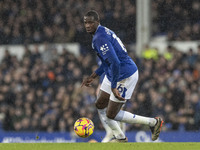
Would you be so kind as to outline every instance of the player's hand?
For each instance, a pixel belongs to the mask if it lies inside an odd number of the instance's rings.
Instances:
[[[92,82],[93,82],[93,78],[92,77],[88,77],[82,80],[84,81],[82,82],[81,87],[86,86],[86,87],[90,87]]]
[[[123,101],[125,101],[125,98],[121,97],[121,96],[118,90],[116,89],[118,88],[112,88],[112,91],[115,97],[120,100]]]
[[[93,82],[93,80],[98,76],[95,72],[93,73],[88,77],[83,79],[83,81],[81,85],[81,87],[86,86],[86,87],[90,87],[92,82]]]

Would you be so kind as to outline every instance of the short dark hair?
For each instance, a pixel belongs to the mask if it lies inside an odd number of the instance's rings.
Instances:
[[[92,17],[90,16],[94,17],[95,22],[96,21],[99,21],[100,20],[99,17],[98,13],[94,10],[92,10],[88,11],[85,15],[86,16]]]

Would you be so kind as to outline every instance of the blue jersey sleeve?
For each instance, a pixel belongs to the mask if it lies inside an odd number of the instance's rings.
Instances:
[[[101,84],[102,83],[105,76],[105,73],[104,73],[100,76],[99,83]]]
[[[105,63],[108,65],[111,71],[111,86],[112,88],[116,88],[118,79],[119,78],[120,68],[120,61],[117,56],[115,51],[112,45],[109,41],[108,39],[101,37],[95,42],[95,46],[98,51],[104,62]]]
[[[102,65],[94,72],[99,76],[100,76],[104,73],[103,66]]]
[[[102,83],[105,76],[105,71],[101,76],[100,74],[99,83],[101,84]],[[98,56],[97,59],[96,58],[98,66],[101,66],[102,63],[100,58]]]

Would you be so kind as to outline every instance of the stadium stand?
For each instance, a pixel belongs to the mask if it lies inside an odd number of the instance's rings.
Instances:
[[[98,81],[94,82],[93,86],[90,90],[80,89],[80,84],[82,80],[82,75],[89,75],[97,66],[95,59],[92,55],[87,54],[87,46],[91,44],[84,30],[82,22],[82,17],[86,9],[95,7],[100,14],[102,19],[102,24],[108,26],[115,31],[126,44],[135,42],[135,17],[136,10],[135,5],[135,1],[129,0],[104,0],[100,1],[96,0],[36,0],[32,1],[20,0],[2,0],[0,3],[0,44],[11,44],[54,43],[77,42],[82,45],[83,54],[77,57],[64,49],[62,54],[58,54],[56,49],[50,50],[40,53],[37,47],[32,51],[24,46],[25,53],[22,60],[18,60],[15,56],[9,53],[9,48],[5,53],[0,65],[0,126],[7,131],[44,131],[51,132],[55,131],[64,132],[73,130],[73,124],[77,118],[84,116],[92,119],[98,130],[103,130],[98,117],[97,112],[94,106],[95,96],[95,90],[98,85]],[[164,131],[175,130],[186,131],[199,130],[200,124],[200,46],[196,48],[197,54],[191,49],[184,53],[169,45],[166,53],[162,55],[156,54],[156,59],[141,57],[137,57],[133,52],[128,50],[133,59],[135,60],[140,70],[140,79],[130,103],[127,103],[126,108],[130,111],[137,114],[148,116],[154,116],[161,115],[165,121]],[[174,40],[199,40],[199,36],[200,2],[193,0],[189,1],[185,0],[181,2],[169,0],[156,0],[152,1],[153,13],[153,35],[166,34],[169,41]],[[128,125],[126,130],[135,130],[143,127],[136,125]]]

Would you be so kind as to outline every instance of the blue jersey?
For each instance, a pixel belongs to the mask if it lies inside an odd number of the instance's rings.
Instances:
[[[93,37],[92,44],[92,48],[96,51],[99,58],[100,58],[102,62],[101,66],[94,72],[100,76],[105,72],[108,78],[111,83],[111,88],[116,88],[117,84],[117,82],[129,77],[137,71],[137,67],[133,60],[128,56],[126,49],[121,41],[116,35],[114,32],[107,28],[103,26],[99,25]]]
[[[100,85],[102,83],[105,76],[105,73],[104,73],[100,76],[99,83]],[[97,62],[98,66],[101,66],[102,63],[99,57],[97,57]]]

